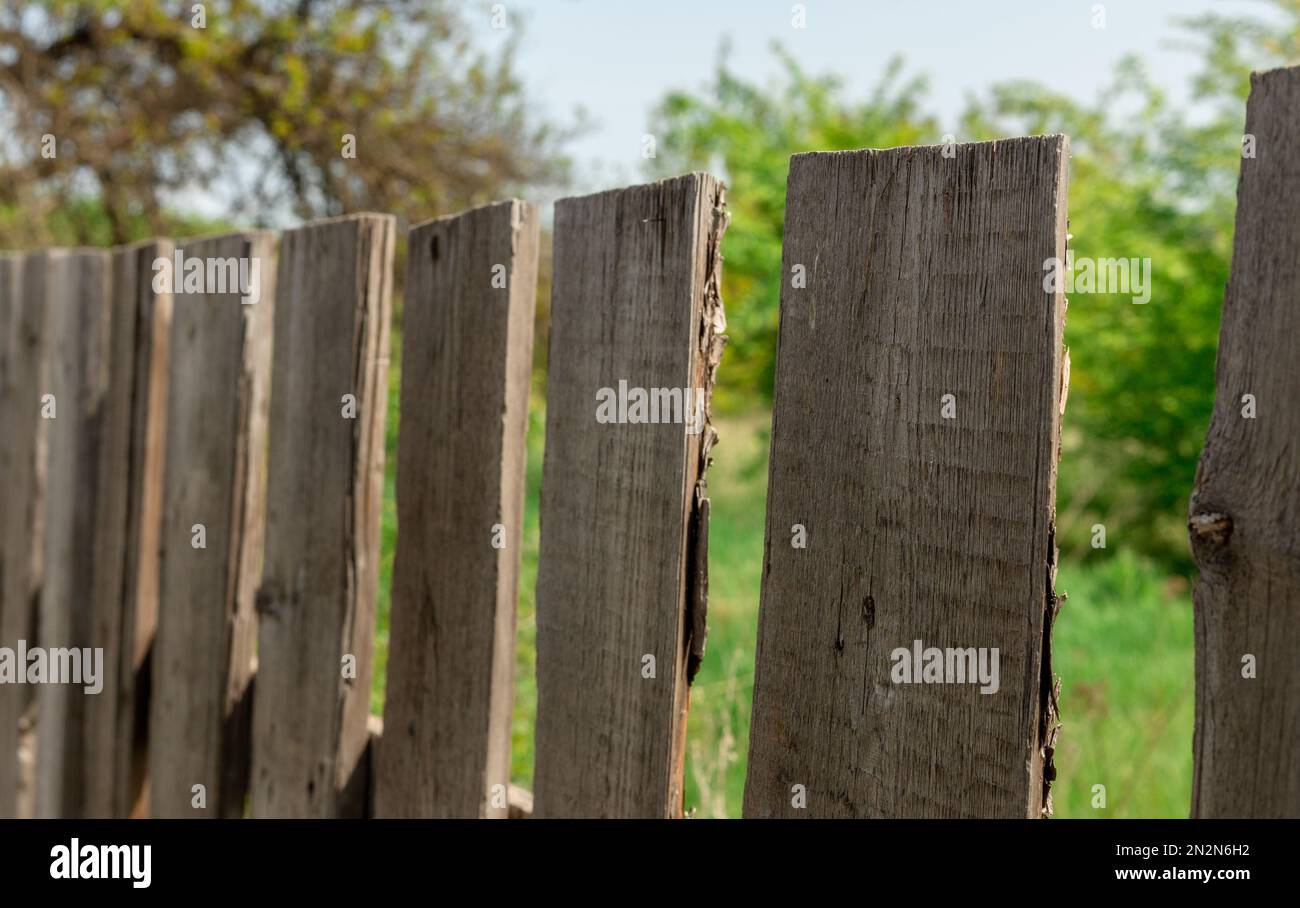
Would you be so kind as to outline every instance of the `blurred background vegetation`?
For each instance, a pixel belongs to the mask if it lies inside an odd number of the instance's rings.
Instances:
[[[513,194],[537,197],[572,185],[566,143],[583,124],[547,122],[535,114],[513,64],[517,38],[488,53],[475,47],[462,4],[395,1],[208,2],[204,29],[193,28],[191,2],[0,2],[0,248],[123,243],[156,234],[181,236],[372,209],[398,214],[400,227]],[[1260,0],[1260,14],[1208,15],[1179,23],[1188,47],[1202,62],[1191,89],[1201,115],[1192,118],[1151,81],[1136,56],[1117,66],[1107,90],[1089,104],[1027,80],[997,84],[973,96],[961,120],[958,141],[1061,132],[1071,136],[1070,227],[1076,256],[1151,258],[1153,299],[1139,307],[1126,296],[1077,295],[1070,299],[1066,337],[1073,365],[1059,479],[1058,536],[1063,555],[1058,588],[1070,595],[1056,630],[1057,670],[1064,680],[1056,801],[1058,816],[1186,816],[1190,795],[1193,657],[1185,509],[1211,408],[1220,304],[1230,264],[1234,203],[1250,71],[1300,61],[1300,0]],[[709,652],[692,692],[686,805],[702,816],[739,816],[752,686],[787,163],[792,152],[938,143],[944,131],[927,107],[927,80],[894,59],[861,96],[776,45],[780,77],[758,85],[732,71],[724,45],[711,84],[695,91],[667,91],[647,127],[659,144],[646,178],[708,168],[727,179],[732,222],[724,244],[724,289],[730,339],[715,403],[722,439],[710,477],[713,511]],[[546,255],[539,300],[534,404],[531,416],[513,775],[530,786],[534,705],[533,632],[549,293]],[[401,348],[399,297],[389,409],[383,579],[374,709],[381,712],[387,648],[388,580],[397,529],[394,495]],[[187,210],[184,201],[194,190],[215,193],[230,204],[216,213]],[[340,155],[343,135],[357,136],[357,160]],[[1107,549],[1088,544],[1097,523],[1107,527]],[[46,133],[57,137],[57,158],[40,155]],[[1107,785],[1107,807],[1091,806],[1095,784]]]

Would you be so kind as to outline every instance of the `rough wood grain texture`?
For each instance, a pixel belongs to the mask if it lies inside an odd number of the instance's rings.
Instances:
[[[1054,612],[1054,502],[1062,375],[1063,296],[1044,290],[1044,261],[1065,256],[1067,141],[1059,136],[962,145],[947,159],[938,147],[802,154],[790,160],[783,255],[783,280],[755,686],[744,813],[752,817],[1037,817],[1043,812],[1055,725],[1048,645]],[[982,694],[978,683],[891,684],[891,651],[920,639],[926,647],[999,648],[1000,685],[996,693]],[[942,418],[943,395],[955,395],[955,419]],[[806,529],[806,548],[794,547],[796,523]]]
[[[100,472],[110,395],[111,293],[111,257],[101,250],[55,250],[43,254],[45,304],[49,307],[49,393],[54,396],[55,417],[49,420],[44,572],[37,632],[40,646],[49,652],[56,648],[98,648],[107,645],[97,635],[92,604],[96,593],[96,532],[110,503]],[[86,721],[104,693],[87,694],[87,684],[42,684],[38,691],[36,814],[41,817],[81,817],[87,814],[88,778],[98,770],[98,755],[89,750]]]
[[[171,294],[153,292],[154,260],[173,257],[171,241],[151,241],[115,250],[111,260],[111,298],[106,381],[95,482],[99,501],[92,530],[92,588],[88,604],[92,644],[105,650],[100,694],[86,699],[83,747],[88,757],[85,775],[85,815],[92,817],[128,817],[138,799],[145,770],[144,730],[137,721],[147,684],[140,684],[140,673],[152,638],[157,594],[157,553],[162,484],[162,428],[165,412],[167,333],[170,326]]]
[[[265,568],[257,599],[259,632],[257,694],[254,703],[252,765],[253,816],[331,818],[339,814],[339,800],[366,749],[380,546],[394,219],[387,215],[360,214],[311,224],[282,234],[275,319],[275,363],[272,376]]]
[[[670,817],[682,814],[682,766],[688,678],[693,628],[701,623],[689,604],[697,599],[691,578],[701,575],[692,542],[703,497],[703,474],[714,435],[707,423],[661,422],[597,423],[598,389],[690,389],[707,397],[721,352],[724,321],[717,287],[720,271],[719,243],[726,219],[722,185],[708,174],[694,174],[658,183],[561,201],[556,205],[546,441],[541,506],[541,545],[537,591],[537,659],[538,705],[534,788],[536,817]],[[648,656],[654,656],[654,678],[648,675]]]
[[[48,422],[40,417],[40,397],[48,387],[47,312],[44,290],[45,257],[38,255],[0,255],[0,418],[0,496],[5,504],[0,509],[0,646],[14,647],[19,639],[35,642],[35,612],[39,601],[43,555],[45,445]],[[30,686],[0,685],[0,819],[18,816],[20,718],[35,692]]]
[[[1294,158],[1300,131],[1294,112],[1300,107],[1300,67],[1253,74],[1245,131],[1255,137],[1257,157],[1242,159],[1230,282],[1226,288],[1216,374],[1216,401],[1190,504],[1190,544],[1201,574],[1195,586],[1196,704],[1192,814],[1198,817],[1300,817],[1300,369],[1300,312],[1295,289],[1300,279],[1300,176]],[[1252,395],[1254,418],[1246,418],[1244,395]]]
[[[259,301],[245,305],[238,292],[185,292],[177,279],[171,334],[157,634],[154,643],[149,736],[150,805],[154,817],[230,817],[242,815],[247,784],[248,710],[256,629],[254,603],[263,555],[267,416],[272,343],[275,272],[275,235],[247,232],[178,243],[185,258],[212,262],[230,259],[258,260]],[[205,786],[206,809],[192,807],[195,785]],[[206,548],[193,547],[195,524],[205,527]]]
[[[505,806],[493,806],[492,787],[509,783],[516,619],[522,534],[527,417],[538,262],[539,225],[536,206],[514,199],[420,225],[410,232],[405,298],[397,493],[399,532],[395,558],[385,719],[388,732],[378,750],[376,809],[381,817],[504,817]]]

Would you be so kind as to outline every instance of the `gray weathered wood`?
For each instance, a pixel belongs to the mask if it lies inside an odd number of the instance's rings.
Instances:
[[[347,816],[370,818],[378,816],[374,808],[375,787],[377,783],[376,754],[381,744],[383,732],[383,718],[372,714],[367,721],[368,745],[354,777],[354,782],[344,799],[349,801]],[[510,783],[507,793],[509,819],[526,819],[531,817],[533,801],[531,791]]]
[[[1225,294],[1216,376],[1216,402],[1190,503],[1190,544],[1200,572],[1195,588],[1196,696],[1192,814],[1197,817],[1300,817],[1300,369],[1300,313],[1295,288],[1300,278],[1300,177],[1294,165],[1300,130],[1294,112],[1300,107],[1300,67],[1252,75],[1245,131],[1255,137],[1256,157],[1241,160],[1231,276]]]
[[[492,799],[492,787],[509,785],[516,617],[523,515],[525,445],[538,260],[539,227],[536,207],[521,201],[508,201],[416,226],[410,235],[404,307],[401,408],[397,486],[399,533],[395,558],[385,719],[388,733],[379,744],[376,803],[379,816],[424,817],[504,817],[504,798]]]
[[[48,387],[46,304],[44,293],[45,256],[38,255],[0,255],[0,409],[0,496],[5,504],[0,510],[0,646],[14,647],[20,639],[35,643],[34,619],[40,591],[43,554],[45,447],[48,422],[40,417],[40,398]],[[0,820],[19,815],[17,796],[19,784],[19,720],[35,692],[31,687],[3,683],[0,687]]]
[[[744,813],[751,817],[1036,817],[1045,811],[1055,723],[1048,644],[1054,610],[1054,500],[1063,363],[1064,296],[1044,289],[1044,261],[1065,256],[1067,141],[1059,135],[958,146],[952,158],[936,147],[802,154],[791,159],[784,237],[781,312],[756,672]],[[926,647],[999,648],[998,692],[982,695],[979,684],[893,684],[891,653],[920,639]],[[945,394],[954,395],[955,419],[942,417]],[[806,547],[796,547],[796,523],[806,530]]]
[[[114,296],[119,305],[136,296],[136,344],[133,379],[129,497],[124,556],[124,570],[115,745],[114,816],[147,816],[148,738],[149,699],[152,676],[152,653],[157,624],[162,516],[173,293],[154,289],[156,259],[174,255],[174,243],[168,239],[158,239],[117,251]]]
[[[110,502],[100,474],[110,393],[111,293],[111,258],[102,250],[54,250],[40,255],[44,276],[44,302],[49,308],[49,394],[54,395],[55,417],[49,420],[44,570],[37,632],[40,646],[52,655],[55,648],[105,648],[94,622],[96,531]],[[80,817],[86,815],[88,777],[98,770],[97,757],[88,747],[86,721],[105,693],[87,694],[85,684],[45,683],[38,690],[36,813],[42,817]]]
[[[721,183],[704,173],[560,202],[556,205],[546,441],[541,507],[541,545],[537,597],[537,718],[534,791],[536,816],[669,817],[682,813],[682,766],[690,654],[701,646],[689,629],[702,623],[687,605],[694,600],[696,512],[703,497],[703,473],[714,434],[706,423],[660,422],[597,423],[599,389],[690,389],[708,395],[721,350],[722,306],[717,291],[720,263],[718,248],[726,217]]]
[[[83,746],[88,758],[85,776],[85,815],[93,817],[127,817],[139,798],[145,770],[144,730],[137,721],[148,685],[140,676],[152,638],[157,606],[157,555],[162,486],[162,429],[165,417],[166,363],[172,294],[153,291],[154,261],[173,258],[172,242],[160,239],[120,248],[112,253],[109,343],[96,479],[99,503],[93,528],[92,590],[88,605],[93,644],[104,649],[102,693],[86,700]]]
[[[314,223],[282,234],[280,248],[270,420],[266,555],[262,585],[257,597],[259,632],[257,694],[253,704],[252,811],[256,817],[335,817],[340,799],[366,750],[379,561],[394,223],[392,216],[363,214]]]
[[[154,643],[149,736],[149,797],[153,817],[239,816],[243,812],[247,775],[250,680],[256,632],[254,604],[263,553],[267,410],[272,346],[275,269],[275,235],[261,232],[227,235],[178,243],[186,259],[210,261],[242,258],[259,263],[260,300],[248,306],[237,292],[183,292],[182,276],[177,276],[171,332],[157,632]],[[195,785],[204,785],[207,808],[192,807]],[[193,548],[193,526],[205,527],[206,548]]]

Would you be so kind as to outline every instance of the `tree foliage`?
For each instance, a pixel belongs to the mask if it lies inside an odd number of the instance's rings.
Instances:
[[[1184,21],[1182,33],[1203,64],[1191,87],[1200,111],[1194,117],[1171,102],[1134,57],[1123,61],[1100,96],[1085,104],[1033,82],[1001,83],[971,101],[954,133],[959,141],[1063,132],[1071,137],[1069,212],[1075,256],[1151,258],[1153,294],[1149,303],[1134,306],[1129,295],[1072,295],[1065,334],[1073,363],[1060,478],[1058,528],[1063,546],[1079,554],[1089,549],[1094,523],[1106,525],[1108,544],[1153,554],[1172,566],[1188,567],[1184,513],[1212,406],[1219,317],[1230,262],[1235,195],[1250,71],[1300,61],[1300,0],[1272,0],[1261,16],[1211,15]],[[790,155],[802,151],[939,143],[945,131],[925,109],[925,80],[902,80],[899,60],[891,62],[874,91],[866,99],[853,99],[836,78],[810,76],[783,54],[785,77],[772,87],[749,84],[728,69],[724,58],[714,83],[700,94],[672,93],[658,109],[663,171],[715,167],[727,177],[734,221],[724,241],[724,289],[732,339],[721,374],[723,405],[733,405],[755,389],[771,394],[778,306],[786,172]]]
[[[291,214],[303,219],[374,208],[414,219],[482,203],[525,184],[536,186],[562,178],[565,163],[557,151],[566,134],[533,119],[513,67],[511,42],[492,55],[472,48],[466,22],[455,5],[439,0],[215,0],[211,2],[20,0],[0,5],[0,243],[30,246],[69,238],[50,234],[71,228],[74,242],[117,242],[174,228],[168,202],[196,188],[225,201],[227,219],[245,225]],[[102,216],[68,220],[65,213],[89,199]],[[43,135],[56,138],[57,157],[43,156]],[[355,138],[355,158],[344,157],[346,135]]]
[[[904,78],[901,60],[892,61],[866,100],[847,99],[842,81],[833,76],[811,76],[785,51],[776,46],[783,77],[773,85],[760,86],[745,82],[728,68],[725,50],[712,83],[701,96],[679,91],[668,95],[657,109],[653,128],[666,151],[656,161],[661,175],[693,169],[716,169],[727,181],[732,220],[724,239],[724,290],[729,324],[726,363],[719,375],[718,399],[724,405],[771,398],[776,343],[786,176],[790,154],[811,150],[838,150],[915,144],[937,140],[936,123],[919,109],[927,85],[923,78]]]

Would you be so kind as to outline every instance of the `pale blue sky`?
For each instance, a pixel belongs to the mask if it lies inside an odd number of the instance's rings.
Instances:
[[[542,111],[561,120],[582,106],[594,127],[570,147],[576,162],[574,193],[603,189],[642,179],[641,144],[653,106],[671,88],[699,89],[710,80],[724,36],[731,41],[730,66],[741,75],[762,80],[775,75],[778,67],[769,46],[779,40],[813,73],[836,72],[858,93],[869,90],[892,55],[903,54],[908,71],[930,77],[929,108],[942,118],[955,121],[968,95],[1010,78],[1034,79],[1077,99],[1090,99],[1113,75],[1115,63],[1126,53],[1140,54],[1154,79],[1176,100],[1186,98],[1188,81],[1198,64],[1196,54],[1170,46],[1184,40],[1173,20],[1214,10],[1232,14],[1263,11],[1253,0],[1107,0],[1104,28],[1093,28],[1093,0],[806,0],[806,29],[794,29],[790,0],[503,0],[508,29],[522,24],[517,70]],[[465,11],[486,47],[505,36],[489,27],[491,0],[471,0]]]
[[[940,118],[944,131],[961,137],[956,121],[968,97],[1007,79],[1032,79],[1078,100],[1089,100],[1113,78],[1116,63],[1127,54],[1138,53],[1153,80],[1176,102],[1184,102],[1199,59],[1175,20],[1215,11],[1230,14],[1268,14],[1259,0],[968,0],[805,0],[806,28],[792,27],[792,0],[460,0],[476,46],[493,50],[514,32],[519,38],[515,67],[539,115],[565,124],[582,108],[591,127],[566,148],[574,160],[573,181],[564,194],[581,194],[643,181],[647,174],[640,146],[656,104],[672,89],[702,90],[711,80],[724,39],[730,44],[729,67],[744,78],[763,82],[778,76],[780,66],[770,47],[778,40],[813,74],[835,73],[858,95],[871,90],[891,56],[902,55],[907,75],[925,74],[931,83],[925,107]],[[228,201],[201,190],[181,193],[181,208],[218,216]],[[506,30],[493,30],[491,24],[494,3],[504,6]],[[551,196],[530,192],[549,218]],[[1094,28],[1094,7],[1105,7],[1105,27]],[[272,223],[294,221],[287,211]]]

